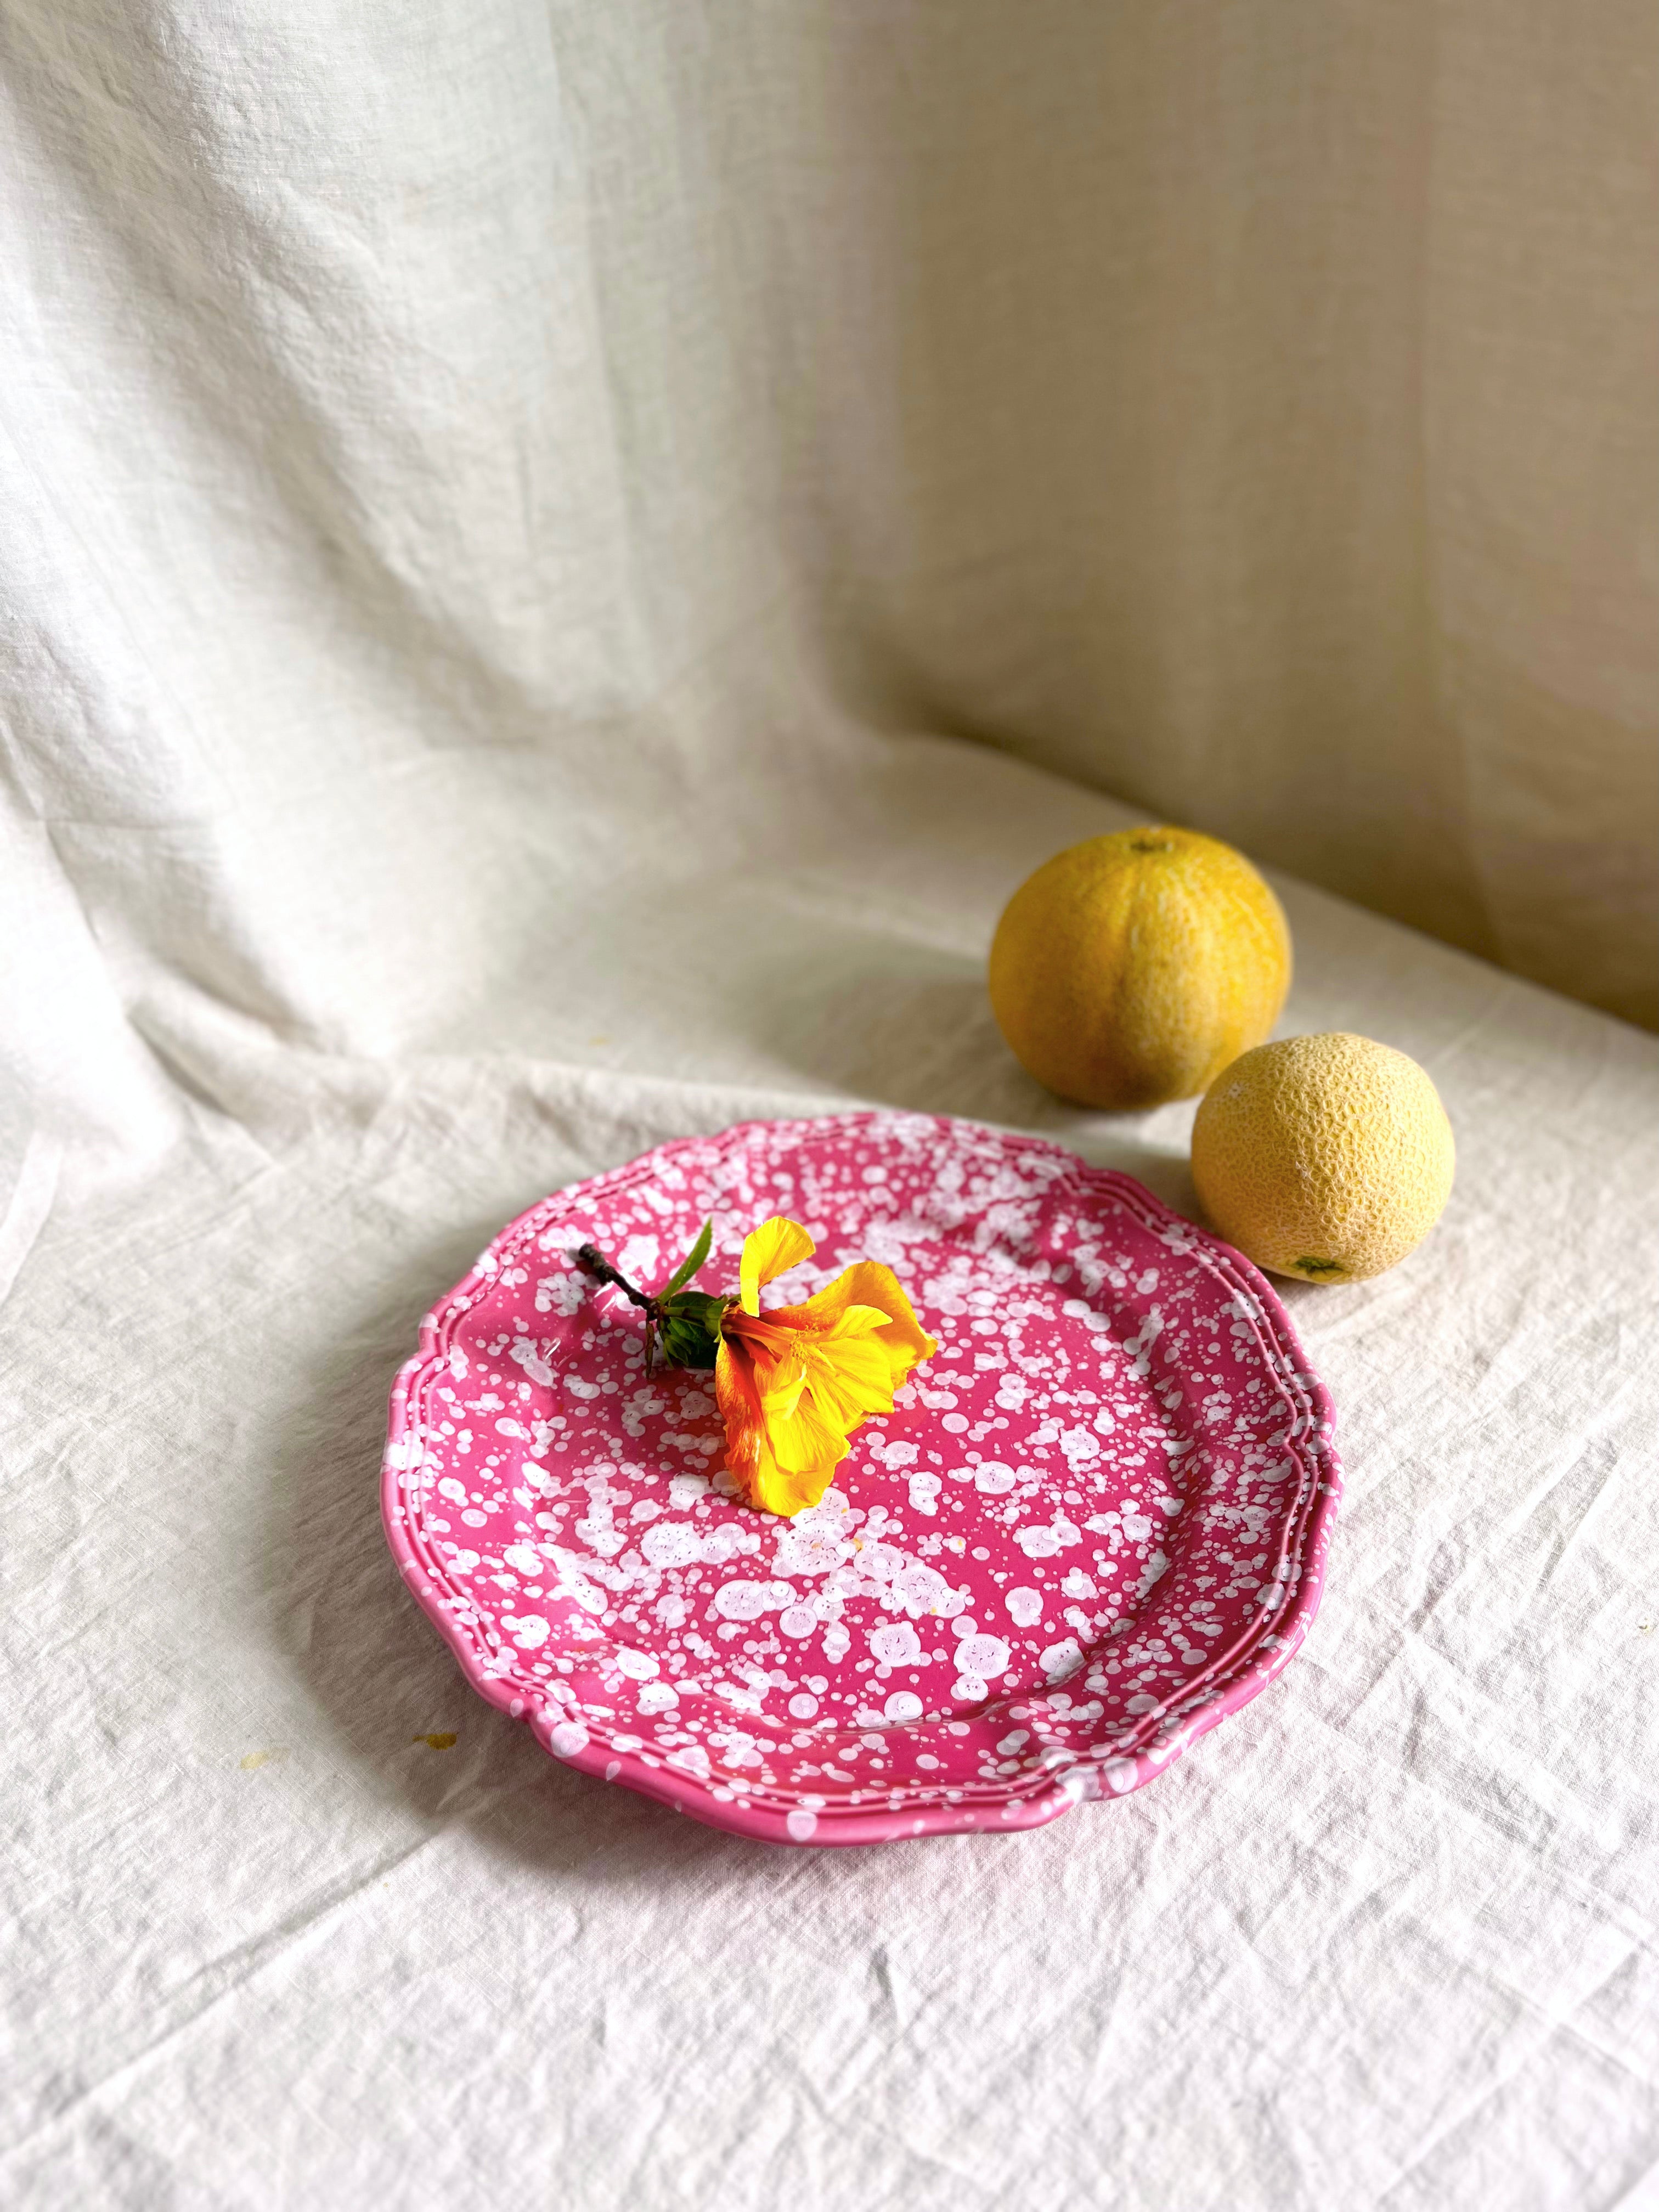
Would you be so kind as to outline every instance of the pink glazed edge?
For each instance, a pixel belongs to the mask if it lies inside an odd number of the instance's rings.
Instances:
[[[1241,1656],[1246,1662],[1187,1718],[1174,1740],[1113,1760],[1109,1796],[1125,1796],[1155,1778],[1224,1718],[1249,1704],[1281,1673],[1300,1647],[1318,1610],[1322,1587],[1322,1561],[1341,1495],[1342,1471],[1332,1438],[1335,1411],[1328,1389],[1312,1371],[1284,1304],[1262,1272],[1242,1253],[1167,1204],[1135,1178],[1117,1170],[1093,1168],[1060,1144],[963,1117],[932,1117],[982,1130],[1026,1149],[1060,1155],[1088,1181],[1131,1194],[1139,1210],[1196,1234],[1212,1262],[1237,1273],[1273,1324],[1276,1351],[1295,1371],[1320,1415],[1316,1435],[1305,1448],[1319,1463],[1320,1477],[1290,1556],[1301,1570],[1294,1597],[1273,1620],[1270,1656],[1258,1662],[1259,1644]],[[809,1832],[791,1832],[792,1814],[720,1801],[692,1775],[668,1776],[630,1754],[592,1744],[571,1753],[556,1748],[551,1737],[562,1715],[556,1705],[528,1711],[521,1697],[486,1671],[466,1630],[416,1595],[424,1613],[450,1647],[470,1686],[492,1706],[526,1723],[550,1756],[599,1780],[614,1782],[701,1823],[748,1839],[796,1848],[823,1849],[904,1841],[928,1836],[1018,1832],[1042,1826],[1091,1797],[1048,1777],[997,1808],[944,1805],[912,1812],[864,1811],[817,1817]],[[410,1388],[430,1362],[447,1356],[447,1328],[458,1304],[495,1273],[492,1256],[570,1185],[537,1201],[504,1225],[466,1274],[422,1318],[418,1351],[398,1370],[391,1392],[380,1494],[383,1528],[400,1572],[411,1564],[398,1528],[400,1455]],[[652,1151],[669,1151],[680,1143],[735,1140],[776,1122],[758,1118],[731,1125],[710,1136],[667,1140]],[[866,1123],[882,1117],[872,1110],[805,1118],[802,1126]],[[601,1185],[637,1166],[637,1159],[581,1182],[582,1186]]]

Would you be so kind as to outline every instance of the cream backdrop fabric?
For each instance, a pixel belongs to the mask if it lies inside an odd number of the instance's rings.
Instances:
[[[1375,1285],[1289,1296],[1339,1409],[1350,1485],[1321,1621],[1287,1677],[1145,1792],[1028,1836],[825,1855],[745,1846],[564,1771],[468,1695],[386,1558],[374,1494],[386,1390],[424,1310],[505,1218],[558,1182],[736,1117],[889,1101],[1050,1131],[1187,1205],[1188,1106],[1114,1121],[1061,1108],[1007,1060],[984,1006],[982,956],[1002,898],[1050,850],[1136,816],[1058,772],[1240,836],[1261,854],[1630,1012],[1644,999],[1639,296],[1628,281],[1647,25],[1635,8],[725,7],[10,3],[0,15],[0,535],[4,629],[0,1342],[6,1826],[0,2197],[33,2206],[1091,2207],[1648,2209],[1659,2203],[1654,1231],[1659,1050],[1633,1029],[1284,878],[1298,955],[1286,1029],[1356,1028],[1421,1058],[1459,1129],[1459,1188],[1432,1243]]]

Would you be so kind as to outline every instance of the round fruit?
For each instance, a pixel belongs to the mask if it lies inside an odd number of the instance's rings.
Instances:
[[[1015,893],[1000,919],[990,955],[989,988],[993,1011],[1006,1041],[1029,1073],[1059,1094],[1087,1105],[1114,1109],[1150,1107],[1200,1092],[1225,1066],[1269,1034],[1290,983],[1291,940],[1275,895],[1244,857],[1218,840],[1176,827],[1146,827],[1097,837],[1064,851],[1039,868]]]
[[[1380,1273],[1411,1253],[1439,1218],[1452,1188],[1454,1136],[1435,1086],[1423,1068],[1402,1053],[1354,1034],[1327,1033],[1279,1041],[1244,1054],[1217,1078],[1199,1108],[1192,1136],[1192,1171],[1200,1200],[1219,1233],[1261,1267],[1311,1282],[1354,1281]]]

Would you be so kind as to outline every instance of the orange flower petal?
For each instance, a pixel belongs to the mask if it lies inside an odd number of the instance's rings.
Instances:
[[[743,1312],[754,1317],[759,1314],[758,1287],[796,1266],[814,1253],[816,1243],[802,1225],[784,1217],[774,1217],[764,1222],[745,1237],[741,1255],[739,1273],[740,1303]]]
[[[839,1340],[811,1354],[808,1364],[810,1394],[816,1407],[845,1432],[857,1427],[870,1413],[891,1412],[893,1401],[893,1381],[890,1359],[884,1346],[867,1336]]]
[[[772,1310],[765,1318],[775,1325],[794,1328],[833,1326],[837,1318],[856,1306],[881,1311],[887,1318],[882,1337],[894,1354],[904,1353],[901,1376],[919,1361],[932,1358],[939,1348],[936,1341],[920,1328],[905,1293],[890,1267],[865,1261],[849,1267],[829,1286],[800,1306]]]
[[[840,1462],[848,1455],[850,1446],[845,1433],[823,1414],[811,1393],[804,1393],[792,1416],[768,1425],[766,1456],[758,1472],[755,1502],[773,1511],[789,1516],[818,1502]]]
[[[746,1488],[751,1487],[765,1442],[765,1417],[756,1382],[752,1359],[745,1351],[724,1337],[718,1350],[714,1376],[716,1400],[726,1431],[727,1468]]]
[[[850,1449],[849,1436],[871,1413],[891,1411],[894,1394],[917,1361],[932,1356],[938,1346],[921,1328],[892,1271],[877,1263],[860,1262],[803,1305],[758,1313],[758,1286],[811,1252],[812,1243],[800,1225],[781,1218],[763,1224],[744,1243],[742,1307],[726,1311],[715,1374],[716,1394],[727,1432],[726,1463],[752,1504],[772,1512],[791,1515],[817,1501]]]

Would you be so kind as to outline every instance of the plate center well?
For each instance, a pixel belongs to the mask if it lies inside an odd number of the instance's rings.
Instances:
[[[534,1333],[492,1305],[469,1316],[456,1339],[466,1371],[440,1384],[434,1409],[468,1445],[457,1449],[426,1522],[434,1548],[453,1576],[483,1575],[519,1602],[502,1617],[536,1672],[555,1670],[558,1651],[615,1681],[611,1694],[649,1714],[708,1696],[771,1729],[866,1729],[971,1716],[988,1703],[1071,1681],[1097,1648],[1123,1635],[1169,1563],[1168,1540],[1183,1506],[1194,1445],[1182,1389],[1151,1380],[1146,1320],[1121,1341],[1109,1307],[1084,1295],[1075,1267],[1040,1255],[965,1255],[942,1240],[908,1246],[908,1280],[939,1352],[906,1386],[892,1415],[866,1422],[824,1499],[790,1522],[757,1513],[731,1497],[711,1377],[676,1369],[646,1376],[640,1318],[616,1291],[593,1290],[560,1253],[534,1292]],[[783,1290],[804,1297],[836,1271],[802,1268]]]

